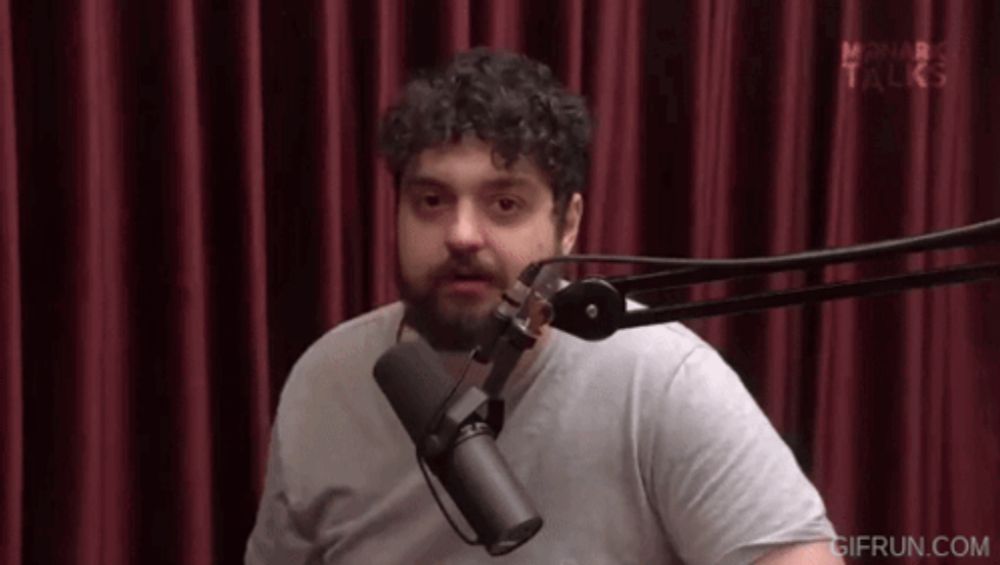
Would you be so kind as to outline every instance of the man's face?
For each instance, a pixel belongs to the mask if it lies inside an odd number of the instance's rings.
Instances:
[[[553,194],[544,174],[528,159],[520,159],[509,168],[497,167],[493,162],[490,145],[474,137],[466,137],[460,142],[426,150],[414,158],[401,178],[398,212],[398,271],[400,292],[407,308],[407,322],[421,332],[433,346],[443,349],[470,349],[474,344],[476,334],[498,304],[503,291],[510,287],[525,267],[531,262],[570,251],[576,239],[583,199],[576,193],[569,204],[561,232],[557,230]]]

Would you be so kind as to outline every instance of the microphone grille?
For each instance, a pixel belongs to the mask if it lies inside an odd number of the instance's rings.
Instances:
[[[376,361],[373,372],[375,380],[408,433],[415,442],[421,441],[428,430],[429,426],[454,385],[454,380],[445,369],[435,351],[423,340],[397,344],[391,348]]]

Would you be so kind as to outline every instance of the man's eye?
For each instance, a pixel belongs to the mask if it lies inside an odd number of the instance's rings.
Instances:
[[[441,197],[436,194],[426,194],[420,197],[419,202],[423,207],[428,208],[438,207],[441,203]]]
[[[499,197],[495,202],[496,207],[503,213],[510,213],[516,211],[520,208],[520,203],[516,199],[507,197]]]

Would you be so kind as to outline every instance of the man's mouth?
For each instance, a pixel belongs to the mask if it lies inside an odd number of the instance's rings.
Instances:
[[[448,278],[453,281],[489,281],[492,279],[488,275],[477,273],[454,273]]]
[[[484,294],[494,286],[494,278],[484,273],[474,273],[470,272],[466,273],[459,272],[450,274],[443,279],[443,286],[446,291],[451,293],[466,294],[473,294],[477,295]]]

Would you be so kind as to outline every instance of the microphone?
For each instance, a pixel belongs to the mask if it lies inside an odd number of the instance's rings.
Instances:
[[[434,350],[423,340],[395,345],[378,359],[373,370],[375,380],[418,449],[418,457],[425,460],[476,534],[490,555],[503,555],[522,545],[537,533],[543,522],[524,490],[497,449],[494,430],[473,411],[459,422],[454,433],[442,432],[442,421],[447,409],[462,402],[446,404],[454,387],[454,379],[447,372]]]

